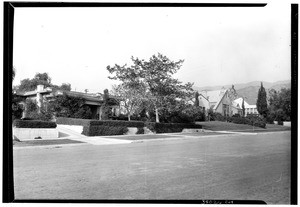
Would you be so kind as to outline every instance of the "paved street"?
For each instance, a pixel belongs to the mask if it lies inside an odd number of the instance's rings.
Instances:
[[[220,136],[185,139],[163,140],[107,145],[97,145],[87,144],[83,145],[49,146],[41,148],[22,148],[14,149],[14,171],[15,199],[22,199],[152,199],[217,199],[262,200],[271,203],[288,204],[290,193],[290,131],[261,134],[228,134]]]

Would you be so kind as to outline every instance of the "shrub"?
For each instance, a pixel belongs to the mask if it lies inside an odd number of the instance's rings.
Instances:
[[[36,120],[16,120],[13,122],[13,126],[15,126],[17,128],[56,128],[56,126],[57,126],[55,122],[42,121]]]
[[[283,121],[281,120],[279,120],[278,123],[278,125],[283,125]]]
[[[144,128],[138,128],[138,132],[137,130],[136,134],[144,134]]]
[[[27,118],[30,118],[32,120],[50,121],[53,119],[53,116],[51,112],[46,111],[42,109],[41,109],[40,113],[36,112],[31,112],[27,114]]]
[[[239,114],[235,114],[231,117],[238,117],[238,118],[242,116]]]
[[[213,121],[226,121],[226,117],[224,117],[221,113],[215,112],[209,112],[210,120]]]
[[[266,122],[262,121],[256,121],[252,124],[257,127],[266,128]]]
[[[85,126],[84,125],[82,134],[83,134],[87,136],[98,136],[115,135],[121,135],[125,134],[128,130],[127,127],[121,126],[112,126],[98,125],[96,126]]]
[[[260,116],[253,115],[249,115],[246,117],[228,117],[227,121],[237,124],[243,124],[252,125],[258,127],[265,128],[266,126],[265,120],[259,117]]]
[[[169,108],[167,107],[160,111],[161,115],[160,117],[160,121],[166,123],[192,123],[196,121],[204,121],[205,119],[205,115],[202,109],[202,108],[190,105],[186,105],[181,103],[178,103],[178,106],[174,106]]]
[[[19,119],[21,118],[23,113],[23,109],[22,105],[21,105],[17,103],[12,103],[12,120]]]
[[[245,124],[252,125],[252,124],[251,120],[244,117],[228,117],[227,121],[230,122],[237,124]]]

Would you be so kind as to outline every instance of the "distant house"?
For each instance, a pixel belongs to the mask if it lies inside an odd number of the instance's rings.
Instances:
[[[231,114],[230,110],[231,102],[228,95],[228,90],[226,89],[221,89],[223,90],[205,91],[201,91],[199,97],[203,97],[202,101],[203,105],[200,106],[205,107],[209,106],[208,107],[208,109],[212,109],[215,113],[216,112],[220,113],[225,116],[230,116]],[[207,102],[205,100],[206,98]],[[200,99],[199,102],[200,104]],[[208,101],[208,105],[207,103]]]
[[[239,114],[241,117],[242,115],[243,111],[242,113],[242,108],[240,104],[235,102],[234,100],[232,103],[231,109],[231,113],[232,115]]]
[[[199,105],[205,109],[207,110],[211,109],[215,112],[220,113],[224,116],[231,116],[235,114],[242,114],[242,110],[239,104],[232,102],[230,99],[228,90],[223,88],[224,89],[219,90],[209,91],[201,91],[199,94]]]
[[[256,105],[252,105],[248,104],[244,99],[245,114],[245,116],[250,115],[248,114],[253,114],[257,115],[259,114],[257,110],[257,106]],[[241,106],[242,106],[243,98],[239,98],[233,101],[235,102],[235,103],[240,105]]]
[[[46,102],[50,101],[56,97],[64,94],[64,93],[72,97],[79,97],[84,99],[85,101],[85,105],[89,106],[92,112],[92,118],[95,119],[99,117],[100,119],[101,110],[101,106],[104,104],[103,95],[99,93],[94,94],[78,92],[73,91],[55,90],[54,89],[50,87],[44,88],[44,85],[38,85],[36,90],[34,91],[30,91],[22,93],[15,94],[23,99],[22,103],[25,107],[25,103],[26,99],[36,100],[38,107],[41,107],[44,102]],[[119,109],[119,104],[115,104],[117,105],[111,106],[112,108],[113,115],[118,115]],[[26,108],[22,117],[26,116]]]

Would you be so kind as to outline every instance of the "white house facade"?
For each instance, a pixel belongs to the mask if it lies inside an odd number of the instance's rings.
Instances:
[[[245,114],[245,116],[250,115],[248,114],[253,114],[257,115],[259,114],[257,110],[257,106],[256,105],[252,105],[248,104],[244,99]],[[234,101],[234,102],[240,105],[241,106],[242,106],[243,98],[239,98],[235,100]]]

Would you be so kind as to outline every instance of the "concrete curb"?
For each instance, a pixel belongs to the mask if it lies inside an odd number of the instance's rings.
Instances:
[[[33,149],[42,148],[40,149],[47,148],[52,149],[52,148],[56,149],[54,148],[70,147],[77,146],[88,145],[92,145],[88,143],[79,143],[73,144],[73,143],[71,144],[59,144],[47,145],[31,146],[25,146],[13,147],[13,150],[29,149]]]

